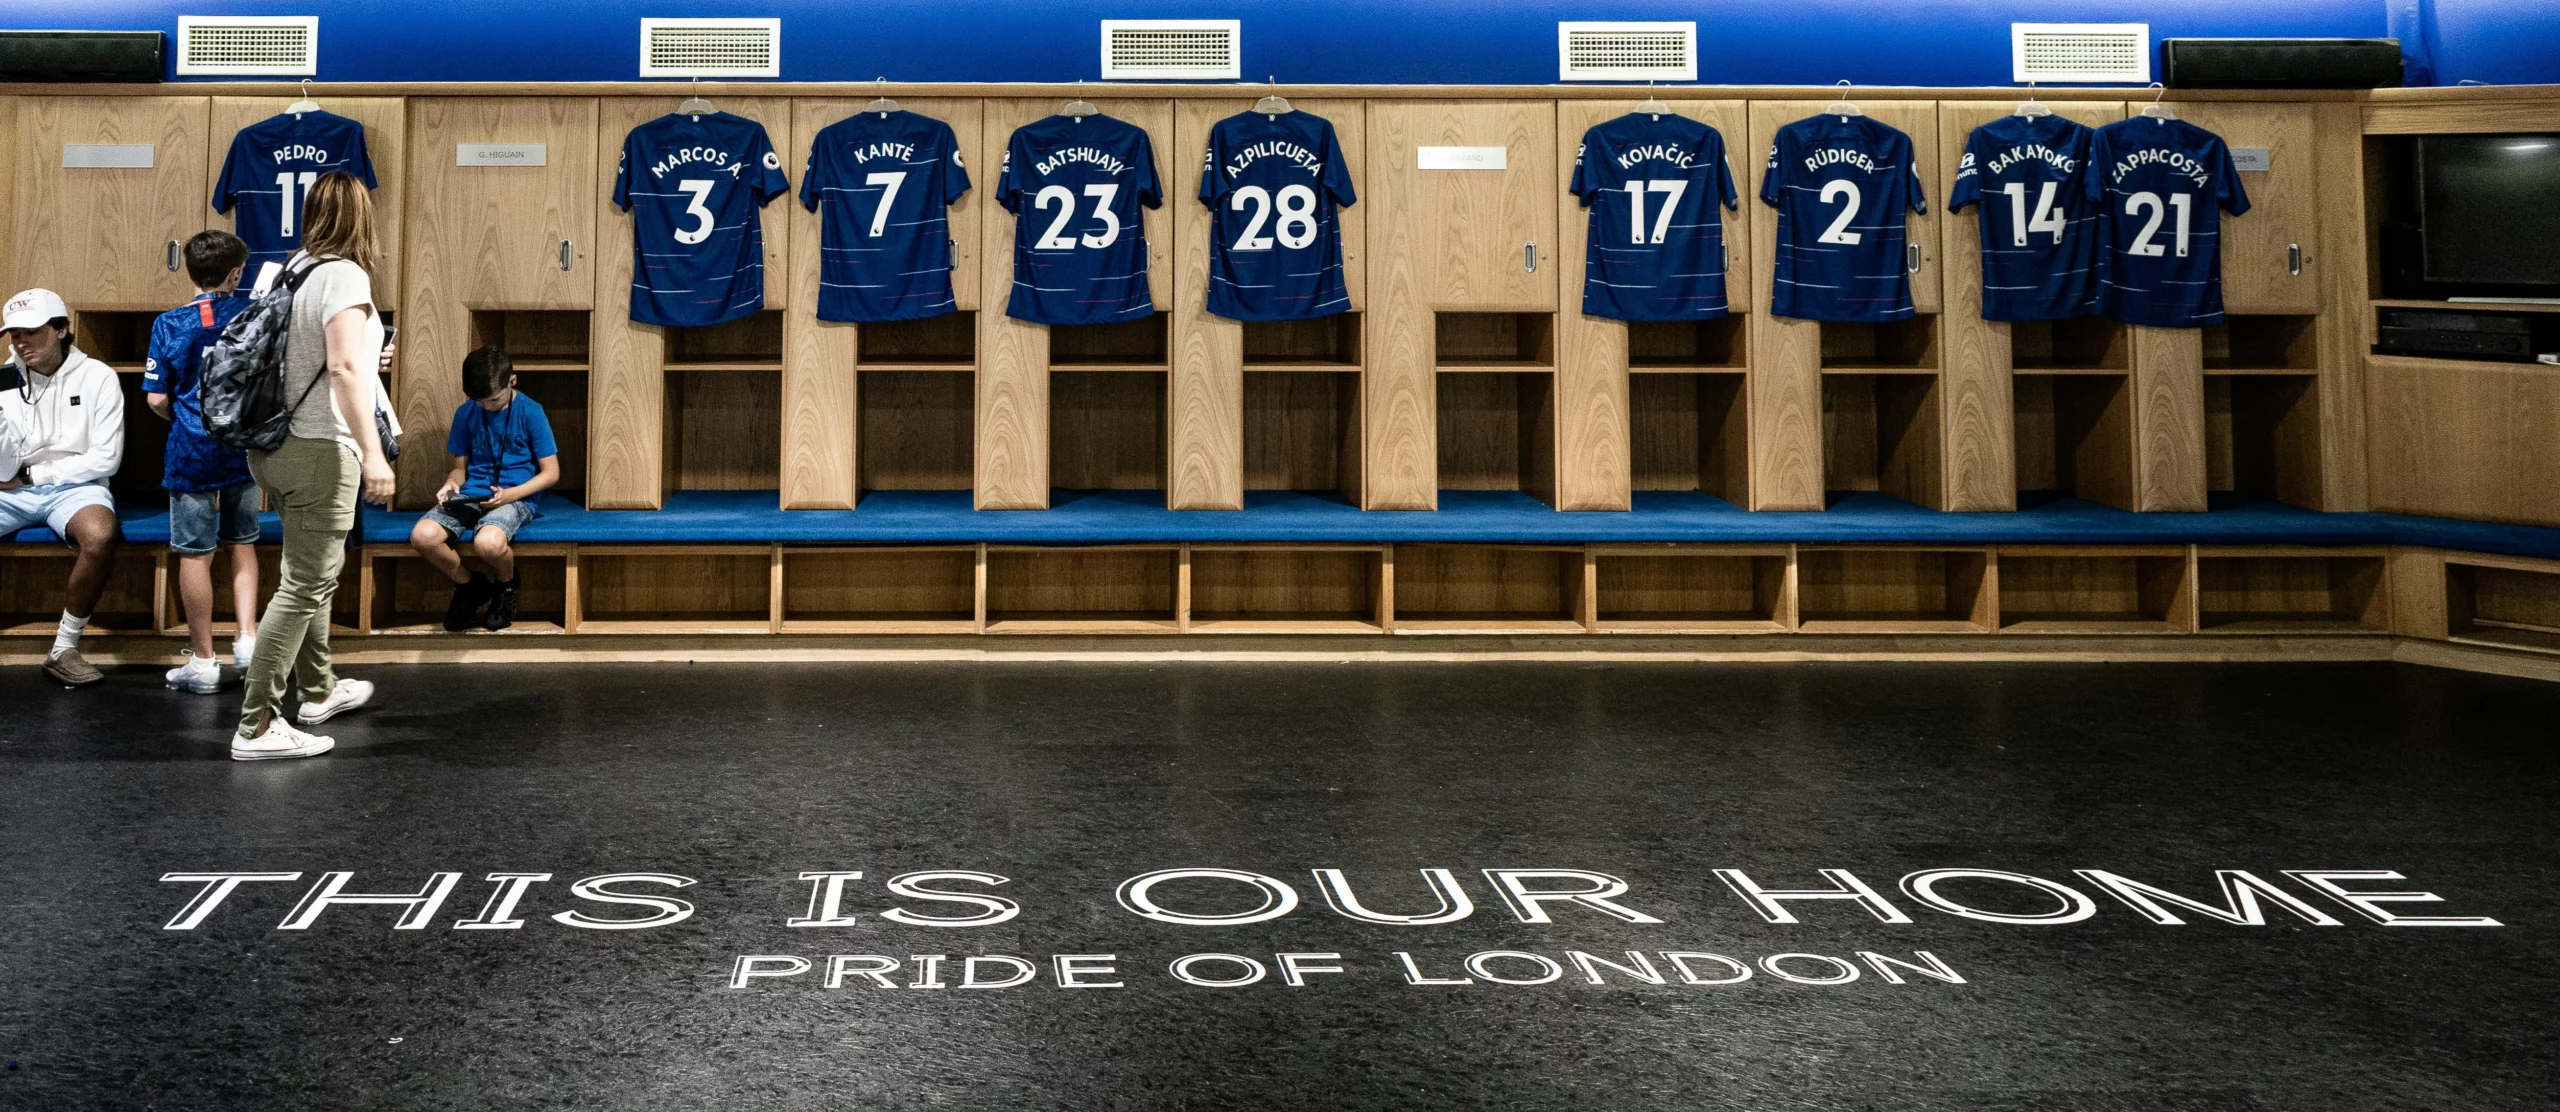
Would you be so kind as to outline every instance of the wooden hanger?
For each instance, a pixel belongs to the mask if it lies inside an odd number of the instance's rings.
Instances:
[[[692,116],[698,120],[701,116],[714,113],[718,110],[710,101],[701,97],[698,90],[700,78],[693,78],[696,93],[678,105],[676,113]]]
[[[902,111],[901,104],[887,95],[887,83],[885,77],[876,78],[882,94],[864,106],[860,111],[880,113],[885,119],[886,114]]]
[[[1836,83],[1841,90],[1840,98],[1824,108],[1821,114],[1848,117],[1862,117],[1866,115],[1858,105],[1848,99],[1848,91],[1851,85],[1850,81],[1844,79]]]
[[[1079,122],[1085,117],[1101,114],[1100,110],[1083,96],[1083,82],[1080,78],[1076,83],[1077,89],[1077,96],[1061,108],[1057,114],[1070,117]]]
[[[1253,107],[1254,112],[1270,116],[1276,116],[1288,114],[1294,110],[1289,101],[1275,92],[1258,100]],[[1276,88],[1276,77],[1267,77],[1267,81]]]

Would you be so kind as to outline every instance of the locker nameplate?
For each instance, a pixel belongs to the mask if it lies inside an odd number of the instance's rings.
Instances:
[[[2270,149],[2261,147],[2232,147],[2230,151],[2236,170],[2244,172],[2268,172],[2271,168]]]
[[[1489,170],[1498,171],[1507,169],[1507,148],[1502,146],[1476,147],[1422,146],[1417,148],[1417,168],[1423,170]]]
[[[65,143],[62,148],[62,166],[66,169],[148,169],[154,167],[154,144],[81,144]]]
[[[457,143],[456,163],[458,167],[541,167],[547,165],[547,143]]]

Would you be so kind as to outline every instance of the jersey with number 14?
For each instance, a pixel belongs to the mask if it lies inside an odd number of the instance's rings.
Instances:
[[[283,264],[301,246],[301,203],[318,176],[335,171],[346,171],[370,189],[376,186],[361,123],[323,111],[299,114],[280,114],[240,130],[232,143],[211,201],[215,212],[230,213],[237,207],[234,230],[251,252],[244,271],[243,288],[256,281],[265,263]]]
[[[2030,117],[2010,115],[1978,127],[1970,134],[1947,205],[1950,213],[1978,203],[1983,208],[1978,222],[1982,260],[1982,318],[1993,321],[2057,320],[2085,315],[2095,310],[2098,227],[2096,203],[2088,188],[2094,130],[2061,116]]]
[[[1206,307],[1212,314],[1236,320],[1275,321],[1313,318],[1342,313],[1351,307],[1344,276],[1338,207],[1356,204],[1354,186],[1334,129],[1329,120],[1301,111],[1272,114],[1249,111],[1222,120],[1211,129],[1198,198],[1211,209],[1211,255]]]
[[[1778,211],[1771,311],[1777,315],[1805,319],[1866,322],[1901,320],[1914,316],[1906,254],[1906,211],[1926,213],[1924,194],[1913,163],[1914,149],[1906,133],[1869,117],[1820,115],[1785,125],[1775,135],[1760,198]]]
[[[1125,121],[1100,114],[1080,117],[1050,116],[1020,127],[1011,137],[994,199],[1016,216],[1013,285],[1006,314],[1029,322],[1058,325],[1107,323],[1140,318],[1154,311],[1147,273],[1148,253],[1140,209],[1161,207],[1161,189],[1148,134]]]
[[[1700,122],[1668,113],[1625,115],[1590,128],[1582,140],[1570,189],[1589,210],[1583,310],[1588,315],[1621,320],[1665,321],[1719,318],[1728,314],[1721,207],[1732,208],[1738,196],[1718,131]]]
[[[634,258],[630,316],[638,324],[704,327],[752,315],[763,307],[763,252],[759,208],[790,190],[764,127],[752,120],[718,112],[702,115],[669,114],[632,129],[624,144],[613,203],[633,215]]]
[[[2104,314],[2122,323],[2155,327],[2203,327],[2223,323],[2218,209],[2238,217],[2251,207],[2223,139],[2184,120],[2136,116],[2098,130],[2093,152],[2092,196],[2099,200],[2105,229],[2099,307]]]
[[[820,130],[812,144],[800,194],[803,206],[822,214],[817,318],[830,321],[875,322],[925,318],[953,312],[956,306],[951,274],[953,250],[947,208],[971,187],[952,128],[937,119],[900,111],[858,114]]]

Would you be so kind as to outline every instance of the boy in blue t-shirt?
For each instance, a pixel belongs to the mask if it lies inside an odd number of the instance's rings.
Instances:
[[[460,405],[452,420],[446,450],[454,459],[453,470],[437,492],[438,505],[426,513],[412,530],[409,544],[456,587],[446,613],[445,629],[458,632],[474,624],[481,606],[486,603],[485,629],[500,630],[510,626],[517,606],[519,579],[513,560],[511,538],[539,514],[532,499],[558,482],[560,469],[553,433],[541,405],[518,391],[510,357],[496,346],[484,346],[465,357],[462,378],[470,400]],[[467,541],[489,572],[466,572],[457,546]]]
[[[170,422],[162,483],[170,499],[170,549],[177,555],[181,602],[191,641],[180,664],[163,675],[167,688],[201,694],[216,693],[222,676],[211,633],[214,604],[213,565],[217,548],[229,549],[238,633],[233,645],[234,664],[244,667],[255,650],[259,569],[254,547],[259,537],[259,496],[243,450],[217,444],[205,430],[198,391],[202,356],[248,301],[235,293],[250,253],[243,241],[225,231],[209,230],[192,237],[184,246],[184,260],[197,294],[188,304],[167,310],[154,321],[141,385],[150,409]]]

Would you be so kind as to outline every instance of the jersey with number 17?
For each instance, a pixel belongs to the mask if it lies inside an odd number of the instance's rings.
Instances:
[[[231,213],[236,205],[235,230],[250,252],[244,272],[244,286],[255,282],[265,263],[284,263],[301,245],[301,211],[304,198],[319,176],[334,171],[346,171],[370,189],[376,186],[361,123],[322,110],[297,114],[281,114],[244,128],[235,136],[211,200],[215,212]]]
[[[1137,319],[1153,312],[1142,208],[1161,207],[1161,188],[1148,135],[1138,127],[1107,115],[1050,116],[1020,127],[1010,139],[994,199],[1016,217],[1013,284],[1006,314],[1025,321],[1054,325],[1081,325]]]
[[[1610,319],[1654,321],[1711,319],[1728,315],[1723,230],[1719,207],[1733,208],[1737,195],[1720,134],[1709,125],[1674,114],[1628,114],[1590,128],[1582,140],[1570,189],[1589,210],[1583,312]]]
[[[2251,207],[2226,143],[2218,136],[2184,120],[2136,116],[2098,130],[2092,156],[2100,172],[2091,178],[2092,195],[2100,200],[2104,231],[2099,310],[2120,323],[2153,327],[2203,327],[2223,323],[2219,211],[2242,216]]]
[[[1344,275],[1338,208],[1355,204],[1357,194],[1331,121],[1303,111],[1268,114],[1249,110],[1220,121],[1210,131],[1198,197],[1211,211],[1211,259],[1205,306],[1210,313],[1235,320],[1272,321],[1307,319],[1342,313],[1351,307]]]
[[[709,326],[751,315],[763,307],[763,252],[759,208],[790,190],[766,131],[759,123],[723,112],[699,115],[669,114],[634,128],[625,139],[613,204],[633,214],[634,255],[630,316],[634,322],[662,326]]]
[[[1771,312],[1800,319],[1863,322],[1902,320],[1915,316],[1906,257],[1907,211],[1926,213],[1925,198],[1914,165],[1914,148],[1907,134],[1870,117],[1823,115],[1788,123],[1775,135],[1760,198],[1777,211]]]

